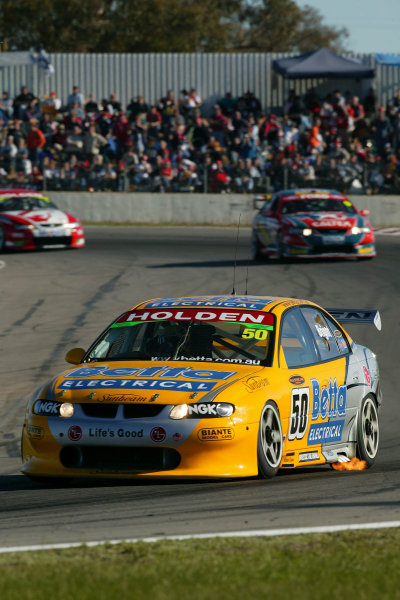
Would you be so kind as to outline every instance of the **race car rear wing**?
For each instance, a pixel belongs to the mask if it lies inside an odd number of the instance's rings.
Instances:
[[[326,309],[339,323],[348,324],[353,324],[360,323],[367,324],[373,323],[380,332],[382,326],[380,314],[378,310],[374,309],[346,309],[328,308]]]

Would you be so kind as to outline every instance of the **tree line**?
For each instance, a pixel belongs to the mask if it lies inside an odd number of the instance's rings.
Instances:
[[[309,6],[299,7],[294,0],[1,0],[0,5],[0,42],[3,50],[36,50],[43,46],[47,52],[129,52],[133,53],[172,52],[308,52],[324,46],[339,52],[344,50],[348,32],[345,27],[339,28],[325,24],[319,11]]]

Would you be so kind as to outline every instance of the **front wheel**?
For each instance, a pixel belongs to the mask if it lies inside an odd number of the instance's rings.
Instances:
[[[2,226],[0,226],[0,253],[4,252],[5,250],[5,234],[4,230]]]
[[[275,403],[269,400],[264,407],[261,414],[259,427],[257,452],[259,475],[264,478],[270,478],[277,474],[282,458],[283,444],[283,438],[279,412]]]
[[[253,231],[251,239],[251,256],[252,260],[257,261],[261,261],[265,258],[262,254],[260,250],[260,244],[256,231]]]
[[[276,241],[276,256],[278,260],[283,261],[285,258],[284,254],[285,250],[285,246],[284,244],[282,232],[278,232],[277,234]]]
[[[358,416],[357,427],[357,458],[366,461],[367,468],[371,467],[375,461],[378,449],[379,441],[379,422],[377,408],[374,399],[370,396],[366,396],[362,401]]]

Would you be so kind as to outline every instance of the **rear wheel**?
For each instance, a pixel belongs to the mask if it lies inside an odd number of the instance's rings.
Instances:
[[[379,441],[379,421],[376,403],[372,396],[366,396],[362,402],[358,416],[357,427],[357,458],[366,461],[367,467],[371,467],[375,461],[378,449]]]
[[[265,478],[271,478],[277,473],[282,459],[283,441],[282,429],[280,419],[278,408],[274,402],[268,401],[264,407],[261,414],[259,427],[257,452],[259,475]]]

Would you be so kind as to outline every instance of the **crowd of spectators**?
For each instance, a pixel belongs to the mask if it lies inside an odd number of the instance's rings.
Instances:
[[[400,154],[400,89],[387,106],[377,106],[373,88],[362,100],[348,92],[334,91],[323,98],[312,88],[302,97],[291,91],[279,115],[264,111],[259,100],[249,90],[237,99],[229,91],[214,105],[211,114],[206,115],[201,97],[195,89],[183,90],[178,99],[170,89],[155,105],[150,105],[140,94],[124,108],[115,94],[98,102],[92,93],[85,99],[77,85],[63,102],[54,91],[40,100],[25,85],[14,99],[3,91],[0,103],[0,186],[5,187],[26,187],[42,190],[229,192],[262,192],[290,187],[311,186],[330,187],[353,193],[399,192]]]

